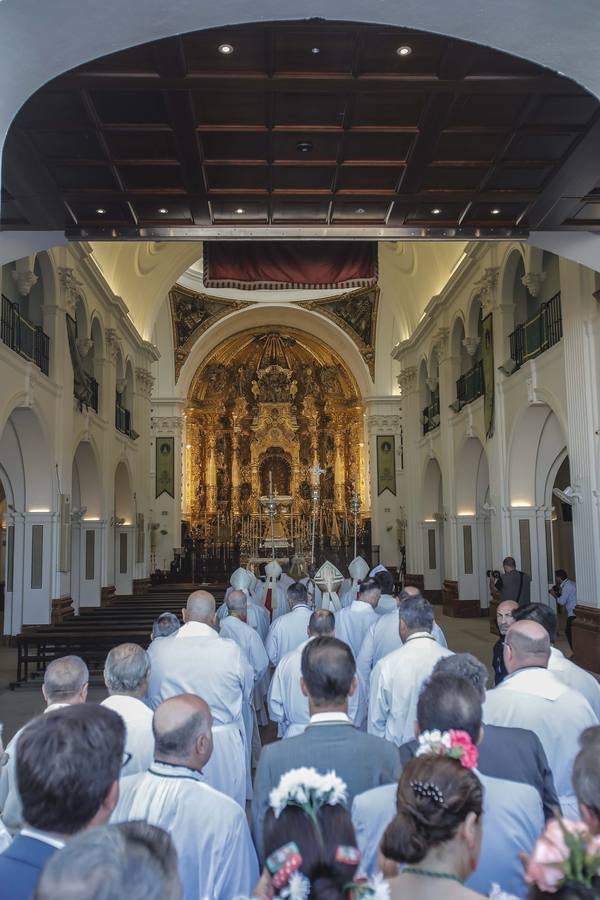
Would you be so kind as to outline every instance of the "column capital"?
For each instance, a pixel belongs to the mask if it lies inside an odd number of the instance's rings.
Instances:
[[[481,340],[479,336],[473,336],[469,337],[465,337],[462,342],[463,345],[467,352],[470,357],[474,356],[480,344]]]
[[[410,366],[402,369],[397,378],[397,382],[400,388],[402,398],[403,397],[410,393],[416,386],[417,382],[417,371],[416,366]]]
[[[21,296],[25,297],[29,295],[32,288],[38,281],[38,276],[34,274],[33,270],[29,269],[22,270],[16,269],[12,271],[13,279],[17,285],[18,291]]]
[[[521,282],[526,288],[533,298],[538,297],[541,289],[541,287],[546,278],[546,272],[534,273],[530,272],[521,277]]]

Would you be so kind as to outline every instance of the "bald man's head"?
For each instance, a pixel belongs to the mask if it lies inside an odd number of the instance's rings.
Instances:
[[[520,606],[515,600],[504,600],[497,606],[496,617],[497,624],[500,634],[504,636],[515,620],[514,617],[514,611]]]
[[[212,754],[212,716],[208,704],[201,698],[192,694],[182,694],[166,700],[156,708],[153,718],[153,731],[155,742],[155,760],[182,765],[200,771]]]
[[[244,621],[246,620],[247,610],[247,597],[243,590],[234,590],[229,593],[227,600],[227,605],[229,612]]]
[[[192,593],[188,598],[186,606],[182,611],[184,622],[197,622],[209,625],[214,625],[216,618],[215,612],[216,608],[215,598],[207,591],[200,590]]]
[[[547,667],[550,654],[550,641],[548,633],[543,626],[533,620],[525,620],[516,622],[510,626],[506,635],[504,647],[504,660],[506,668],[509,673],[528,667]]]

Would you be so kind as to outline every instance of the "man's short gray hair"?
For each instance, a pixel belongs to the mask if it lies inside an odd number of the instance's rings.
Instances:
[[[400,602],[399,607],[399,614],[400,618],[405,624],[410,632],[420,630],[431,633],[434,621],[434,611],[432,605],[426,599],[421,596],[409,596]]]
[[[227,597],[226,606],[230,612],[241,612],[247,609],[247,598],[246,593],[242,590],[232,590]]]
[[[118,897],[130,900],[179,900],[182,894],[176,851],[170,835],[162,829],[141,820],[89,829],[70,839],[61,852],[53,855],[44,868],[34,895],[34,900],[104,900],[108,897]]]
[[[581,749],[575,759],[572,776],[572,781],[576,796],[579,804],[585,804],[593,813],[596,817],[600,818],[600,726],[594,726],[584,730],[580,736]]]
[[[307,586],[300,582],[295,582],[287,587],[287,598],[293,607],[300,604],[307,604],[308,600]]]
[[[179,630],[180,626],[180,622],[177,616],[173,612],[167,611],[159,615],[157,619],[154,621],[152,629],[152,639],[169,636]]]
[[[432,672],[433,676],[439,675],[459,677],[471,682],[478,692],[482,703],[485,702],[488,679],[488,671],[485,665],[471,653],[454,653],[456,654],[439,659]]]
[[[127,694],[138,691],[150,670],[150,658],[147,652],[140,646],[134,643],[124,643],[113,648],[106,657],[104,669],[104,680],[109,691],[113,694]]]
[[[80,692],[89,679],[89,673],[87,665],[79,656],[69,655],[54,660],[49,663],[44,674],[44,679],[43,683],[48,701],[52,703],[53,699],[65,701],[69,696],[73,696]]]

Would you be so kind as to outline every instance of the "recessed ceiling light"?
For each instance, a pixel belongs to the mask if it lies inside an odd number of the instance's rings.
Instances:
[[[495,208],[491,209],[491,215],[496,215],[500,214],[501,210],[499,208]]]
[[[356,208],[355,212],[360,215],[362,215],[365,213],[365,209],[361,207],[357,208]]]
[[[158,207],[158,213],[163,215],[168,213],[168,209],[164,207],[160,207],[159,209]]]
[[[406,45],[402,45],[395,50],[398,56],[404,57],[409,56],[412,52],[412,47]]]
[[[319,54],[321,52],[319,47],[314,47],[311,49],[311,53],[315,55]]]
[[[434,215],[439,215],[442,211],[440,208],[436,207],[432,209],[431,212]]]
[[[244,213],[245,212],[244,208],[238,207],[235,211],[236,214],[240,215]]]
[[[96,211],[97,214],[102,215],[106,214],[106,209],[104,208],[97,208]]]
[[[233,54],[234,48],[231,44],[227,43],[223,43],[218,46],[218,52],[224,55],[228,55]]]
[[[301,153],[310,153],[313,149],[313,143],[309,141],[301,141],[296,144],[296,150]]]

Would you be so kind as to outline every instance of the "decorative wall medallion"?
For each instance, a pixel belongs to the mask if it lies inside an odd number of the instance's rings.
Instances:
[[[375,364],[375,344],[378,306],[380,290],[376,287],[371,287],[350,291],[337,297],[305,301],[299,301],[298,305],[308,310],[322,314],[344,330],[354,342],[368,367],[372,379],[374,380]]]
[[[173,329],[175,368],[175,380],[178,380],[181,369],[198,338],[212,325],[226,316],[252,304],[248,302],[218,298],[190,290],[179,285],[175,285],[169,293],[169,299]]]

